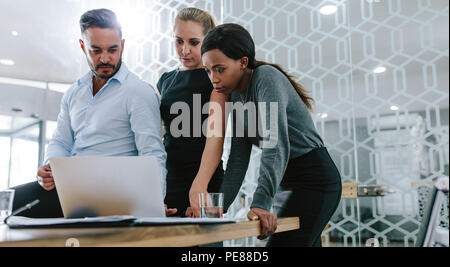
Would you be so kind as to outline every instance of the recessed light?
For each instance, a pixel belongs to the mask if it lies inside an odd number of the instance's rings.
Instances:
[[[389,108],[393,111],[398,111],[399,109],[399,107],[394,105]]]
[[[327,5],[325,6],[320,9],[320,13],[324,15],[331,15],[337,12],[337,6],[333,5]]]
[[[378,74],[386,72],[387,68],[382,66],[378,67],[373,70],[374,73]]]
[[[16,31],[11,31],[11,34],[14,36],[18,36],[19,33]]]
[[[13,60],[7,59],[0,59],[0,64],[8,66],[11,66],[15,64]]]
[[[328,115],[329,114],[325,113],[321,115],[321,118],[324,119],[328,117]]]

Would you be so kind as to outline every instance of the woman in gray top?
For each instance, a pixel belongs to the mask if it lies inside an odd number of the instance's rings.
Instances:
[[[272,235],[268,246],[321,246],[321,233],[338,206],[341,196],[341,177],[314,125],[309,112],[312,108],[312,100],[301,85],[297,83],[279,66],[255,60],[255,47],[252,37],[243,27],[235,24],[224,24],[215,28],[205,37],[202,47],[202,60],[215,91],[229,96],[233,106],[227,105],[233,119],[233,135],[230,155],[221,188],[225,195],[225,211],[232,202],[238,193],[247,169],[252,145],[260,146],[262,153],[258,183],[248,215],[249,220],[261,220],[261,232],[260,239],[266,238],[275,232],[277,225],[277,217],[300,217],[300,230]],[[274,212],[270,212],[273,204]]]

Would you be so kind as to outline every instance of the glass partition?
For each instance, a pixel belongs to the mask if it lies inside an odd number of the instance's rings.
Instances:
[[[0,188],[7,188],[30,182],[36,180],[36,173],[38,165],[39,151],[39,142],[40,124],[38,120],[30,118],[4,116],[0,116]]]
[[[10,176],[9,186],[12,187],[34,181],[36,181],[36,175],[38,167],[39,153],[39,137],[40,123],[35,123],[14,133],[11,137],[12,142],[11,147],[11,153]]]

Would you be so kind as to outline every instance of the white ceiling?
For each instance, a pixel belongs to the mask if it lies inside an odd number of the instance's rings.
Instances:
[[[88,0],[38,0],[0,0],[0,59],[4,58],[14,60],[15,66],[6,66],[0,65],[0,77],[6,77],[49,82],[72,83],[87,69],[83,55],[77,43],[80,36],[78,22],[81,15],[86,9],[104,7],[120,10],[118,3],[125,3],[125,0]],[[433,26],[433,36],[436,47],[448,50],[448,23],[442,23],[438,21]],[[420,40],[416,24],[404,25],[406,49],[416,49]],[[351,25],[357,25],[360,19],[361,8],[355,0],[355,5],[351,5],[350,15]],[[388,54],[390,50],[390,43],[383,43],[384,38],[375,37],[377,52],[384,49]],[[323,60],[332,62],[336,57],[336,49],[324,49]],[[389,12],[386,4],[379,4],[375,11],[376,17],[382,17]],[[448,0],[431,0],[434,5],[446,6],[448,13]],[[363,41],[359,38],[353,38],[353,48],[363,47],[357,43]],[[309,62],[310,52],[302,55],[302,61]],[[298,22],[308,28],[310,21]],[[363,54],[353,50],[352,54],[356,57]],[[11,31],[17,31],[19,36],[12,36]],[[259,40],[258,36],[265,36],[256,34],[256,41],[260,42],[265,40]],[[232,7],[237,9],[245,7],[236,6]],[[380,30],[379,35],[385,34]],[[394,25],[396,21],[389,22]],[[358,62],[358,57],[353,59]],[[277,28],[283,27],[277,24]],[[325,48],[327,40],[324,40]],[[413,39],[414,35],[419,37]]]
[[[78,44],[80,35],[78,22],[81,15],[87,9],[103,7],[110,8],[117,12],[121,4],[126,3],[125,0],[38,0],[0,0],[0,59],[10,59],[15,62],[15,66],[8,66],[0,65],[0,77],[7,77],[20,79],[62,83],[72,83],[88,70],[84,57]],[[447,14],[446,20],[443,24],[438,20],[433,26],[433,35],[435,46],[448,54],[449,39],[448,14],[448,0],[432,0],[433,5],[441,5]],[[420,93],[423,88],[423,81],[417,78],[422,75],[420,64],[410,64],[405,68],[408,75],[408,91]],[[418,50],[420,39],[416,23],[404,25],[405,43],[405,50],[410,51]],[[444,61],[440,61],[436,64],[440,85],[438,90],[448,95],[448,77],[449,67],[448,59]],[[371,68],[371,64],[378,63],[369,61],[364,65],[355,67],[354,72],[355,91],[365,90],[364,71]],[[323,60],[324,66],[333,65],[336,60],[336,54],[335,43],[324,40]],[[365,28],[361,28],[362,33],[357,33],[352,41],[353,48],[351,52],[354,62],[363,61],[364,53],[360,50],[363,35]],[[385,32],[381,29],[375,38],[376,50],[386,58],[389,57],[390,43],[383,43]],[[354,5],[350,11],[352,25],[358,25],[360,18],[356,15],[361,13],[360,6]],[[302,62],[312,62],[312,57],[309,48],[299,52]],[[381,3],[375,13],[377,17],[382,17],[390,11]],[[326,86],[325,90],[332,94],[336,93],[337,89]],[[386,92],[382,97],[388,97],[393,88],[384,88]],[[392,80],[392,74],[387,74],[380,79]],[[258,43],[265,40],[259,40],[263,34],[259,35],[255,33],[255,39]],[[440,107],[448,108],[448,101],[439,103]],[[312,72],[312,77],[318,77],[321,73]],[[18,36],[12,36],[11,31],[18,31]],[[310,88],[308,78],[305,78],[305,83]],[[422,18],[426,19],[431,14],[424,14]],[[399,22],[393,20],[388,22],[394,24]],[[433,58],[433,54],[423,56]],[[289,60],[280,58],[280,62]],[[277,24],[278,29],[284,26]],[[300,72],[307,71],[300,68]],[[416,108],[424,110],[421,106]],[[4,104],[0,99],[0,105]]]
[[[14,67],[0,65],[0,76],[14,78],[49,82],[72,83],[81,74],[82,62],[82,53],[78,46],[79,31],[78,22],[81,12],[81,5],[79,1],[69,0],[47,0],[43,1],[27,0],[0,0],[0,58],[12,59],[15,63]],[[11,31],[18,31],[18,36],[12,36]]]

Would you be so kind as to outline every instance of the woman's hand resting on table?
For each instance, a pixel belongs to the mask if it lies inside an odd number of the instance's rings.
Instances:
[[[257,208],[251,208],[247,215],[248,219],[252,221],[259,220],[260,220],[261,231],[259,237],[258,235],[258,239],[262,240],[268,237],[269,236],[274,234],[277,228],[277,216],[274,214],[267,211],[263,209]]]

